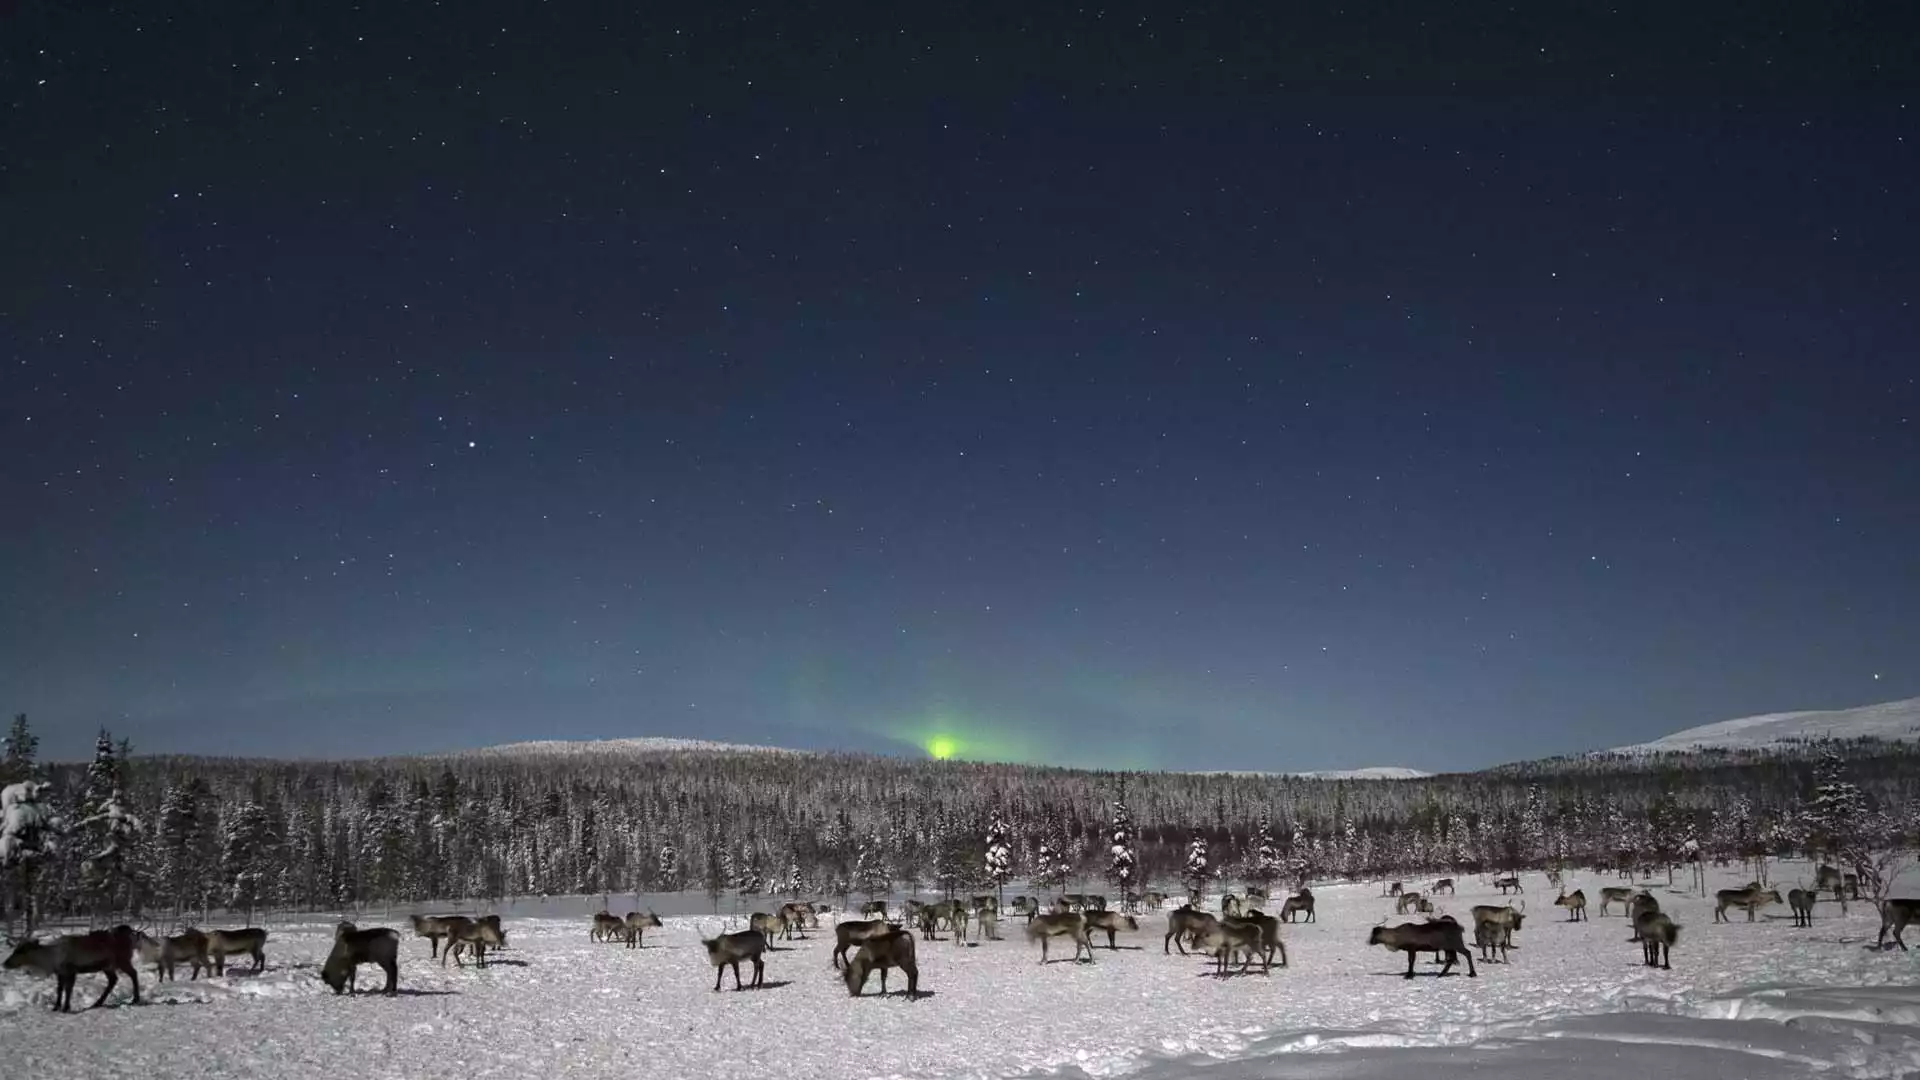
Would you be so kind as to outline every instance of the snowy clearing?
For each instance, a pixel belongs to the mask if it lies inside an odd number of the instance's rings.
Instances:
[[[127,1007],[123,990],[101,1011],[51,1015],[52,981],[0,973],[0,1041],[9,1049],[9,1074],[52,1080],[122,1076],[317,1077],[340,1069],[414,1078],[733,1075],[771,1070],[784,1078],[1062,1075],[1220,1078],[1412,1076],[1439,1066],[1495,1076],[1689,1075],[1692,1079],[1791,1076],[1893,1077],[1920,1069],[1920,953],[1875,950],[1878,919],[1871,905],[1820,902],[1812,929],[1794,929],[1784,906],[1715,926],[1709,900],[1656,891],[1683,928],[1671,972],[1643,968],[1625,918],[1597,916],[1598,888],[1615,879],[1579,875],[1596,913],[1588,924],[1567,923],[1542,875],[1526,875],[1528,914],[1510,964],[1481,963],[1479,978],[1435,978],[1425,957],[1416,980],[1403,980],[1404,958],[1364,944],[1368,929],[1392,910],[1376,884],[1319,887],[1319,922],[1285,927],[1291,968],[1218,980],[1208,959],[1162,955],[1163,915],[1154,913],[1091,964],[1059,960],[1042,968],[1014,918],[1002,926],[1007,940],[960,947],[947,940],[920,943],[922,1000],[896,995],[852,1001],[830,966],[830,932],[769,954],[765,989],[717,993],[698,937],[726,927],[722,917],[669,916],[641,950],[590,942],[585,918],[507,917],[511,945],[485,971],[430,962],[428,943],[405,936],[400,997],[334,997],[316,978],[332,923],[273,924],[266,973],[160,984],[141,972],[148,1006]],[[1472,905],[1500,900],[1482,881],[1463,879],[1461,894],[1442,906],[1465,920]],[[83,975],[75,999],[83,1005],[99,992],[101,977]],[[380,985],[376,969],[365,968],[361,985]],[[1799,867],[1776,873],[1784,891]],[[1722,871],[1713,886],[1737,884]]]

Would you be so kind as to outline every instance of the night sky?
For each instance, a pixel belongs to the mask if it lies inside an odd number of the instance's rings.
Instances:
[[[0,712],[28,712],[52,757],[82,756],[102,723],[143,750],[361,756],[544,738],[669,735],[909,753],[942,735],[963,755],[1108,767],[1296,769],[1395,763],[1442,770],[1617,744],[1743,713],[1852,705],[1920,694],[1920,15],[1897,4],[1482,5],[1039,5],[26,4],[0,14]]]

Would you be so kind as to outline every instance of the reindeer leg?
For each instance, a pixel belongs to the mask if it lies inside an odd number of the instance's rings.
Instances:
[[[102,1005],[118,981],[118,975],[112,967],[108,967],[104,972],[107,978],[107,983],[101,994],[90,1007],[97,1009]]]

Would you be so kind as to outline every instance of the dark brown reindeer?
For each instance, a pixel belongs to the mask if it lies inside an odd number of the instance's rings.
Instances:
[[[1472,909],[1475,925],[1475,939],[1483,951],[1482,960],[1491,961],[1494,949],[1499,949],[1502,963],[1509,960],[1508,951],[1511,947],[1513,932],[1521,928],[1525,913],[1510,906],[1475,905]]]
[[[715,992],[720,992],[722,978],[727,967],[731,966],[736,982],[736,991],[743,989],[739,967],[741,960],[750,960],[753,967],[752,986],[759,987],[764,983],[764,954],[768,944],[765,935],[758,931],[750,929],[703,940],[710,962],[716,967]]]
[[[197,979],[203,967],[212,970],[207,960],[205,935],[198,930],[187,928],[177,935],[156,939],[142,933],[136,935],[136,949],[141,959],[154,965],[155,975],[159,981],[175,980],[175,971],[177,963],[186,962],[191,965],[190,979]]]
[[[321,978],[336,994],[357,992],[356,979],[358,967],[363,964],[375,964],[386,974],[386,982],[382,993],[391,996],[397,994],[397,973],[400,936],[398,932],[389,928],[359,929],[348,921],[337,925],[335,941],[322,966]]]
[[[1810,927],[1817,894],[1809,890],[1801,888],[1792,888],[1787,895],[1787,901],[1793,915],[1793,919],[1795,927]]]
[[[1583,890],[1577,888],[1573,893],[1569,894],[1562,891],[1561,895],[1554,901],[1555,905],[1567,908],[1569,912],[1568,921],[1585,921],[1587,917],[1587,901]]]
[[[1166,934],[1163,943],[1163,953],[1170,954],[1173,947],[1178,947],[1182,956],[1187,955],[1186,945],[1190,942],[1197,946],[1199,940],[1218,920],[1213,914],[1197,910],[1190,905],[1184,905],[1169,914]]]
[[[1634,923],[1636,934],[1643,946],[1643,962],[1645,966],[1670,970],[1671,947],[1677,940],[1678,933],[1681,927],[1664,914],[1657,911],[1643,911],[1635,916]]]
[[[1091,943],[1088,936],[1085,918],[1079,913],[1049,913],[1036,917],[1025,929],[1028,939],[1038,941],[1042,949],[1041,964],[1047,963],[1050,939],[1056,936],[1066,936],[1071,938],[1075,947],[1074,959],[1079,959],[1081,952],[1085,950],[1087,962],[1092,963],[1094,959]]]
[[[1629,906],[1636,891],[1633,886],[1605,886],[1600,889],[1600,913],[1604,918],[1609,914],[1608,907],[1616,902],[1625,907]]]
[[[836,942],[832,955],[832,965],[836,970],[844,966],[847,952],[870,938],[889,933],[901,927],[882,919],[862,921],[849,921],[838,923],[834,926]]]
[[[1138,920],[1134,916],[1103,910],[1087,913],[1084,917],[1085,925],[1090,939],[1092,932],[1098,930],[1105,931],[1109,939],[1110,951],[1117,950],[1116,933],[1120,931],[1138,931]]]
[[[844,978],[851,996],[860,997],[871,971],[879,970],[882,996],[887,993],[887,976],[890,968],[900,968],[908,978],[907,996],[910,1000],[918,997],[918,976],[915,939],[911,932],[898,929],[867,938],[849,960],[844,972]]]
[[[1439,975],[1445,976],[1454,965],[1456,956],[1465,956],[1469,969],[1469,977],[1477,977],[1473,955],[1466,945],[1462,927],[1452,919],[1423,923],[1404,923],[1394,927],[1376,926],[1370,931],[1369,944],[1386,946],[1390,951],[1402,951],[1408,955],[1408,964],[1404,978],[1413,979],[1415,962],[1420,952],[1431,952],[1445,955],[1445,960]]]
[[[1884,949],[1888,932],[1892,931],[1894,941],[1902,951],[1909,951],[1902,937],[1903,930],[1909,925],[1920,920],[1920,899],[1910,898],[1891,898],[1880,902],[1881,924],[1877,941],[1877,947]]]
[[[133,986],[132,1004],[140,1004],[139,979],[133,962],[138,934],[129,926],[121,925],[112,929],[58,937],[49,942],[24,941],[17,943],[1,967],[7,970],[22,970],[53,977],[56,983],[54,1011],[71,1012],[72,996],[78,973],[104,973],[108,983],[90,1008],[100,1008],[117,983],[119,974],[125,974]]]
[[[1736,906],[1746,909],[1749,923],[1756,921],[1758,909],[1764,905],[1782,903],[1782,898],[1776,889],[1763,889],[1751,885],[1745,888],[1717,890],[1714,922],[1730,921],[1726,915],[1727,908]]]
[[[410,917],[412,929],[417,937],[429,939],[431,946],[430,958],[438,958],[442,940],[446,937],[446,920],[449,916],[441,915],[416,915]]]
[[[1279,918],[1283,922],[1293,922],[1297,916],[1304,915],[1304,922],[1317,922],[1315,910],[1315,897],[1310,889],[1303,886],[1298,892],[1284,901]]]
[[[645,930],[649,928],[659,928],[663,925],[659,917],[651,910],[645,913],[637,912],[629,912],[624,919],[624,935],[627,949],[643,948],[643,938]],[[780,926],[784,930],[784,920]]]

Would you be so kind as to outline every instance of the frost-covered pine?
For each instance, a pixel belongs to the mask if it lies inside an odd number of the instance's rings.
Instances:
[[[1253,848],[1248,867],[1248,879],[1258,884],[1267,885],[1281,877],[1285,871],[1278,848],[1273,837],[1270,819],[1267,813],[1263,812],[1259,820],[1253,840]]]
[[[1310,847],[1301,820],[1297,817],[1292,821],[1287,858],[1287,867],[1288,877],[1298,886],[1305,886],[1315,870],[1311,857]]]
[[[145,824],[128,809],[122,793],[115,789],[96,813],[80,823],[94,841],[103,845],[87,855],[82,863],[83,881],[102,911],[130,911],[133,906],[136,883],[139,878],[138,858]]]
[[[36,762],[38,738],[31,733],[25,713],[16,714],[6,737],[0,742],[0,788],[16,783],[36,778],[37,769]]]
[[[671,838],[662,839],[657,858],[657,885],[660,890],[666,892],[678,892],[682,887],[682,876],[678,852]]]
[[[1837,751],[1830,745],[1825,747],[1814,768],[1814,789],[1803,810],[1808,845],[1825,856],[1848,862],[1861,861],[1864,825],[1868,816],[1868,804],[1859,787],[1846,779],[1844,763]]]
[[[892,884],[886,850],[881,837],[876,834],[871,834],[860,842],[855,858],[854,877],[854,886],[856,890],[870,897],[883,896],[890,892]]]
[[[1138,857],[1135,848],[1134,829],[1130,811],[1126,806],[1124,788],[1113,804],[1109,843],[1109,856],[1106,877],[1124,897],[1137,887]]]
[[[1013,877],[1012,858],[1009,842],[1009,830],[1000,812],[996,810],[991,817],[987,832],[984,871],[986,880],[997,889],[1003,887]]]
[[[1034,858],[1034,868],[1029,882],[1037,888],[1058,888],[1065,882],[1067,875],[1055,835],[1055,827],[1050,826],[1039,841]]]
[[[1192,892],[1204,892],[1206,885],[1213,876],[1210,864],[1208,843],[1205,837],[1195,832],[1188,846],[1183,878]]]
[[[257,801],[249,800],[230,813],[224,823],[221,862],[221,875],[227,904],[235,910],[251,912],[265,897],[266,887],[271,881],[275,865],[276,847],[269,817],[265,809]]]

